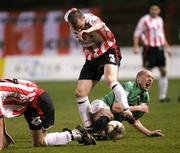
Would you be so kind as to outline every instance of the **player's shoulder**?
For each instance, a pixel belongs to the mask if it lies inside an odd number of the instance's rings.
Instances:
[[[123,83],[122,82],[122,86],[127,89],[127,88],[130,89],[134,87],[135,83],[135,81],[127,81]]]
[[[89,18],[98,17],[92,13],[84,13],[85,18]]]
[[[163,22],[163,18],[160,16],[158,16],[157,19],[161,22]]]
[[[148,19],[152,17],[148,14],[146,14],[140,18],[142,19],[140,20],[150,20]]]
[[[97,16],[91,13],[85,13],[84,15],[86,19],[86,21],[90,23],[91,24],[93,24],[99,21],[101,21],[101,19]]]

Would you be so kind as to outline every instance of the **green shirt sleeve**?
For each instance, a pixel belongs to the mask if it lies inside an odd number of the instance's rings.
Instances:
[[[105,102],[103,103],[106,103],[111,109],[112,107],[112,106],[116,99],[115,100],[115,96],[113,92],[114,91],[110,91],[110,92],[100,99],[103,101]]]

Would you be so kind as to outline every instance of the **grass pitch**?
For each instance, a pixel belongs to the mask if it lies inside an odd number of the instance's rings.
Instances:
[[[180,93],[180,79],[170,80],[169,84],[169,88],[168,95],[173,100],[169,103],[158,103],[158,90],[157,81],[154,82],[150,91],[150,113],[144,115],[144,116],[141,120],[144,125],[151,130],[156,129],[161,129],[165,135],[165,137],[155,137],[151,138],[143,135],[138,132],[132,127],[128,123],[124,123],[126,130],[124,137],[120,140],[114,142],[112,141],[104,141],[98,142],[98,145],[94,146],[86,146],[80,145],[75,141],[63,146],[55,147],[33,148],[31,146],[31,137],[27,125],[23,116],[7,120],[7,128],[9,132],[13,137],[15,141],[15,145],[11,145],[7,150],[0,152],[13,153],[180,153],[180,101],[178,104],[177,99]],[[61,131],[64,127],[73,128],[77,125],[81,123],[76,104],[74,95],[74,91],[76,84],[75,82],[47,82],[45,83],[38,83],[40,87],[47,91],[52,98],[54,102],[56,110],[55,126],[48,131],[50,132],[57,131]],[[90,96],[90,100],[101,97],[109,91],[105,82],[100,82],[94,89]]]

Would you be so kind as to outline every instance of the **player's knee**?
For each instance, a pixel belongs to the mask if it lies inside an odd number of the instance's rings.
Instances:
[[[112,76],[107,76],[105,79],[109,87],[110,86],[111,86],[112,83],[116,81],[118,81]]]
[[[83,97],[87,96],[89,94],[84,90],[80,89],[76,89],[75,92],[75,94],[76,98]]]

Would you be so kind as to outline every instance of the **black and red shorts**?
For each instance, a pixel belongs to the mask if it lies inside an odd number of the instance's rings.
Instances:
[[[42,129],[46,130],[50,127],[54,125],[54,119],[55,111],[53,103],[51,99],[47,93],[45,92],[39,96],[37,102],[36,106],[28,106],[27,110],[24,113],[24,115],[28,123],[30,129],[33,130],[38,130]]]
[[[121,57],[120,49],[119,48],[113,49],[115,48],[110,48],[102,55],[101,56],[90,61],[86,60],[86,61],[82,68],[80,73],[79,80],[94,80],[99,81],[104,73],[104,65],[107,64],[120,65]]]

